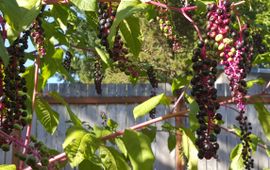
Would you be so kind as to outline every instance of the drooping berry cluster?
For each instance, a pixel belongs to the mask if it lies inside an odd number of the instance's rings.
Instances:
[[[32,31],[31,35],[37,47],[37,52],[38,50],[39,55],[44,56],[46,55],[46,51],[44,47],[44,31],[41,25],[42,23],[41,18],[39,15],[33,23],[32,27]]]
[[[67,51],[63,62],[63,67],[68,71],[72,70],[71,69],[71,63],[73,56],[69,51]]]
[[[24,161],[26,165],[30,166],[33,170],[44,169],[60,169],[60,168],[57,162],[57,164],[49,164],[49,159],[54,156],[51,151],[43,142],[39,141],[33,136],[30,137],[30,142],[26,149],[26,153],[24,154],[23,154],[19,152],[15,153],[15,156],[22,161]],[[42,164],[37,164],[40,162]]]
[[[158,88],[158,81],[153,67],[152,66],[148,68],[147,71],[147,75],[150,83],[152,87],[152,88],[156,89],[154,88]]]
[[[249,32],[243,28],[239,28],[244,30],[239,33],[230,27],[231,20],[231,4],[229,0],[224,0],[219,3],[219,5],[213,4],[208,5],[208,12],[207,16],[208,20],[207,27],[208,32],[207,34],[210,40],[213,41],[214,46],[217,50],[218,55],[221,57],[221,62],[224,66],[224,71],[228,78],[230,82],[230,86],[232,93],[232,100],[236,103],[239,110],[239,115],[236,119],[240,122],[241,135],[241,139],[243,146],[242,156],[246,169],[249,169],[253,167],[253,161],[251,157],[252,151],[250,147],[250,138],[249,138],[251,127],[247,120],[247,116],[244,115],[245,111],[245,95],[247,94],[246,85],[245,79],[247,74],[251,68],[251,63],[253,54],[253,50],[252,41],[248,39]]]
[[[252,152],[250,135],[252,129],[251,124],[248,120],[247,116],[245,115],[246,105],[246,101],[245,97],[247,93],[245,79],[251,68],[251,63],[253,55],[253,47],[252,42],[249,38],[249,33],[247,29],[243,30],[243,32],[240,32],[235,43],[236,52],[232,58],[224,62],[225,66],[225,72],[229,75],[227,75],[230,81],[230,87],[232,92],[233,100],[236,103],[239,110],[239,114],[236,118],[240,125],[241,135],[241,139],[243,146],[242,155],[243,161],[244,159],[245,168],[249,170],[254,167],[254,162],[252,158]]]
[[[150,97],[152,97],[156,96],[156,90],[158,87],[158,81],[156,75],[152,66],[150,66],[147,70],[147,75],[150,83],[153,89],[151,91]],[[152,109],[149,113],[150,118],[152,118],[152,119],[156,117],[156,108]]]
[[[112,24],[116,14],[116,11],[112,9],[112,7],[107,4],[109,3],[103,2],[99,2],[98,5],[99,9],[98,10],[99,26],[98,30],[99,29],[98,37],[101,39],[101,44],[106,47],[107,50],[109,50],[109,45],[107,39],[108,36],[110,32],[110,28]]]
[[[4,79],[4,83],[3,93],[1,99],[1,125],[0,130],[6,133],[6,134],[10,134],[13,130],[22,130],[27,123],[26,119],[27,115],[27,108],[26,103],[27,97],[26,92],[27,94],[26,80],[20,75],[25,72],[25,68],[24,63],[25,63],[24,54],[24,50],[28,48],[27,41],[31,31],[25,31],[22,37],[16,40],[13,45],[8,48],[7,50],[10,56],[9,63],[4,69],[4,78],[2,74],[0,79]],[[8,144],[1,140],[1,144]],[[3,69],[3,66],[0,67]]]
[[[214,87],[214,83],[216,79],[217,69],[216,70],[217,62],[214,60],[206,57],[205,48],[204,43],[200,41],[197,48],[194,50],[194,54],[192,58],[193,64],[194,75],[191,81],[192,87],[191,95],[194,97],[199,107],[199,111],[197,115],[197,118],[200,125],[196,132],[197,136],[196,143],[199,149],[198,156],[201,159],[205,158],[206,159],[211,159],[212,157],[216,157],[217,149],[218,151],[219,146],[217,142],[217,134],[219,134],[221,130],[220,126],[217,124],[217,120],[221,120],[223,116],[219,113],[216,113],[216,110],[219,109],[219,103],[216,101],[217,97],[217,91]]]
[[[105,47],[110,56],[110,57],[113,61],[117,62],[118,66],[119,67],[121,71],[123,71],[128,75],[130,75],[134,77],[138,77],[139,75],[138,71],[134,68],[136,68],[126,57],[127,53],[128,55],[128,50],[124,47],[124,43],[121,39],[121,37],[117,31],[114,41],[113,48],[111,49],[109,48],[109,44],[107,40],[107,38],[110,32],[110,28],[114,20],[116,13],[116,11],[112,8],[111,4],[109,4],[106,2],[99,2],[98,6],[99,6],[98,14],[99,16],[99,32],[98,36],[101,40],[101,44]]]
[[[253,35],[254,49],[254,51],[255,49],[257,53],[262,54],[266,52],[267,50],[267,49],[264,43],[263,42],[263,37],[258,33],[257,33]]]
[[[102,94],[102,90],[101,86],[103,77],[102,71],[102,67],[101,62],[100,60],[96,60],[95,65],[94,63],[95,68],[94,75],[94,81],[95,87],[97,94],[101,95]]]
[[[162,31],[164,35],[168,40],[169,44],[171,47],[173,52],[178,52],[180,49],[180,44],[174,31],[173,25],[172,24],[169,18],[168,13],[168,9],[160,7],[158,7],[157,9],[158,11],[158,15],[157,20],[159,23],[159,27],[161,31]]]

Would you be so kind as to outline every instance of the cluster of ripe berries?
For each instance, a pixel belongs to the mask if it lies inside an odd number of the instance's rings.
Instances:
[[[147,75],[150,83],[153,89],[151,91],[150,98],[156,96],[156,90],[158,87],[158,81],[154,70],[152,66],[150,66],[147,70]],[[156,116],[156,108],[155,108],[153,109],[149,112],[149,114],[150,118],[154,119]]]
[[[71,63],[73,56],[69,51],[67,51],[65,57],[64,56],[63,67],[68,71],[72,70],[71,69]]]
[[[97,94],[101,95],[102,94],[102,90],[101,86],[103,77],[102,71],[102,67],[101,62],[100,60],[96,60],[94,64],[95,69],[94,74],[94,81],[95,87]]]
[[[27,97],[26,92],[27,94],[26,80],[20,75],[25,72],[25,68],[24,63],[25,63],[24,54],[24,50],[28,48],[27,41],[31,31],[25,31],[20,39],[15,40],[12,46],[6,48],[10,56],[9,63],[5,68],[2,64],[1,67],[1,72],[0,76],[1,80],[1,104],[0,102],[1,115],[0,130],[7,134],[11,134],[13,130],[17,130],[21,131],[27,123],[27,113],[26,109],[27,109],[26,103]],[[0,138],[0,145],[4,151],[9,151],[8,146],[11,142],[6,139]]]
[[[247,75],[251,68],[251,64],[253,53],[253,49],[252,40],[247,37],[249,37],[249,33],[246,26],[242,27],[240,33],[230,28],[231,20],[231,4],[229,0],[225,0],[218,4],[220,5],[212,4],[208,5],[208,10],[207,17],[208,21],[207,26],[207,35],[210,42],[217,51],[218,54],[221,58],[221,64],[224,65],[224,71],[228,78],[230,82],[230,88],[232,92],[232,99],[236,104],[239,111],[239,116],[236,118],[240,125],[241,133],[241,139],[243,146],[242,157],[244,161],[245,167],[247,169],[253,168],[253,159],[251,158],[252,150],[250,144],[250,139],[249,137],[251,128],[251,124],[247,120],[247,116],[244,116],[245,110],[245,95],[247,94],[246,85],[245,79]]]
[[[218,151],[219,146],[217,142],[217,134],[220,134],[221,129],[217,122],[222,119],[222,115],[220,113],[216,113],[220,106],[218,102],[216,101],[217,97],[217,90],[213,87],[216,79],[217,69],[216,70],[217,63],[216,61],[206,57],[205,48],[204,44],[201,40],[198,44],[198,48],[194,49],[194,54],[192,58],[194,75],[191,81],[192,89],[191,94],[195,99],[198,104],[199,108],[199,112],[196,116],[200,125],[199,129],[196,130],[197,138],[195,144],[199,147],[198,157],[201,159],[205,158],[206,159],[211,159],[212,157],[216,157],[217,149]]]
[[[114,42],[113,47],[112,49],[109,48],[109,44],[107,38],[110,32],[110,29],[116,15],[116,12],[112,7],[110,3],[109,6],[107,2],[100,2],[98,3],[99,11],[98,9],[99,28],[99,32],[98,36],[101,40],[101,44],[105,47],[110,56],[111,59],[117,63],[120,70],[124,72],[128,75],[130,75],[134,77],[138,77],[139,75],[138,71],[134,68],[136,68],[126,57],[127,53],[128,55],[128,51],[124,46],[124,42],[123,42],[121,37],[117,31]]]

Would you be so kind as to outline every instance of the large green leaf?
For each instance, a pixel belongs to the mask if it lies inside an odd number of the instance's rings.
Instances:
[[[164,93],[161,94],[156,96],[155,96],[151,98],[139,105],[134,108],[133,113],[135,119],[139,117],[143,116],[148,113],[153,109],[159,104],[161,103],[164,104],[168,104],[166,105],[170,104],[170,102],[168,98],[166,97]]]
[[[100,166],[96,164],[95,164],[92,162],[88,160],[83,160],[79,165],[79,170],[102,170],[104,169]]]
[[[133,169],[134,170],[152,170],[155,158],[153,153],[151,149],[151,145],[150,141],[148,137],[142,133],[137,132],[130,130],[125,130],[123,137],[123,140],[126,148],[128,152],[128,155],[130,159]]]
[[[243,147],[243,145],[241,144],[239,144],[231,151],[230,158],[231,161],[230,170],[243,170],[244,168],[244,163],[241,155]]]
[[[199,125],[198,121],[196,117],[196,113],[198,113],[199,109],[199,107],[196,101],[190,96],[185,97],[187,98],[189,109],[190,110],[189,115],[189,121],[191,129],[194,130],[198,128],[199,126]]]
[[[96,151],[100,142],[95,136],[87,131],[81,127],[77,127],[75,126],[68,129],[66,134],[66,138],[63,144],[63,146],[64,150],[68,157],[71,166],[74,167],[80,164],[83,160],[91,158]]]
[[[82,123],[80,119],[75,115],[66,101],[56,92],[50,92],[49,95],[53,97],[55,99],[60,102],[65,106],[70,118],[72,122],[75,126],[82,126]]]
[[[140,22],[139,18],[131,16],[127,18],[120,24],[120,30],[126,43],[128,48],[129,48],[131,53],[135,56],[138,56],[140,52],[142,43],[141,42],[141,35],[140,26]]]
[[[43,58],[44,60],[43,59],[42,75],[43,79],[42,86],[44,87],[46,84],[47,80],[51,77],[57,72],[58,72],[64,76],[67,79],[71,81],[73,80],[69,73],[67,71],[63,66],[62,62],[63,56],[63,49],[57,49],[54,51],[55,50],[51,49],[55,47],[51,47],[47,50],[51,50],[53,53],[52,55],[48,54]]]
[[[16,170],[16,165],[11,164],[13,165],[4,164],[6,165],[0,165],[0,170]]]
[[[148,139],[149,137],[151,144],[153,142],[156,137],[157,127],[153,126],[149,126],[147,127],[146,127],[140,131],[147,136],[148,136]]]
[[[32,100],[33,91],[34,87],[34,83],[35,69],[34,65],[30,65],[32,66],[29,66],[23,74],[22,77],[24,77],[26,80],[26,85],[28,90],[27,91],[28,94],[31,98]],[[37,91],[39,92],[41,90],[42,86],[41,85],[43,84],[39,83],[38,83],[38,87]],[[43,79],[40,75],[39,77],[38,82],[41,82],[43,81]]]
[[[5,66],[6,64],[7,66],[9,59],[9,58],[6,48],[5,48],[3,40],[1,34],[0,35],[0,56]]]
[[[167,142],[168,148],[170,152],[175,148],[176,144],[176,138],[175,134],[169,133],[169,136]]]
[[[262,78],[256,78],[258,79],[254,79],[247,81],[247,88],[251,88],[252,87],[256,84],[263,85],[265,82],[266,81]]]
[[[36,97],[35,109],[36,113],[38,119],[42,125],[46,130],[48,133],[53,134],[55,131],[59,123],[59,114],[52,109],[50,105],[49,105],[47,101],[40,97]]]
[[[269,124],[270,120],[270,114],[266,107],[265,108],[264,104],[260,103],[256,103],[255,105],[254,103],[254,106],[257,112],[259,121],[262,127],[264,133],[268,140],[270,140],[270,128]]]
[[[7,29],[9,39],[11,42],[16,39],[19,35],[19,33],[26,29],[33,21],[37,16],[39,14],[39,10],[41,6],[41,0],[1,0],[0,3],[0,9],[3,13],[6,20],[9,26],[10,26],[8,30]]]
[[[95,49],[97,53],[105,64],[108,66],[112,65],[111,64],[110,58],[108,53],[107,53],[103,50],[97,47],[95,47]]]
[[[95,0],[69,0],[81,10],[86,11],[96,11],[97,7],[97,1]]]
[[[112,170],[127,170],[131,169],[128,165],[126,161],[120,153],[119,155],[119,152],[114,149],[115,148],[109,147],[101,146],[99,150],[100,152],[100,156],[103,163],[105,167],[105,169]]]
[[[123,138],[115,138],[115,142],[120,151],[122,152],[125,157],[129,156],[128,155],[127,150],[122,139]]]
[[[119,5],[117,9],[117,12],[116,17],[110,29],[110,33],[108,37],[108,41],[110,45],[110,47],[112,47],[114,39],[120,23],[125,19],[132,15],[133,14],[140,12],[147,9],[147,4],[143,3],[139,0],[122,0]]]
[[[195,137],[193,133],[192,134],[191,129],[183,128],[181,128],[183,133],[182,132],[183,149],[184,153],[188,160],[188,164],[189,170],[197,170],[198,168],[198,157],[196,156],[198,153],[198,151],[195,145]]]

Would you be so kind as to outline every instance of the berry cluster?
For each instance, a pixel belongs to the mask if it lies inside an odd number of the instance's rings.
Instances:
[[[39,55],[44,56],[46,55],[46,51],[44,47],[44,31],[41,25],[42,24],[41,17],[37,17],[32,26],[32,31],[31,36],[32,36],[34,41],[37,46],[37,48]]]
[[[156,108],[153,108],[153,109],[149,111],[149,116],[152,120],[153,119],[156,117]],[[155,95],[156,97],[156,91],[155,90],[151,90],[150,98],[154,97]]]
[[[156,96],[156,90],[158,87],[158,81],[156,75],[152,66],[150,66],[147,70],[147,75],[150,83],[153,89],[152,89],[150,97],[152,97]],[[156,108],[152,109],[149,113],[150,118],[152,118],[152,119],[156,117]]]
[[[245,115],[245,106],[246,102],[245,97],[247,93],[245,79],[251,68],[251,63],[253,55],[253,45],[251,40],[249,40],[249,33],[247,29],[246,29],[238,35],[235,44],[236,50],[235,54],[232,59],[228,60],[224,63],[225,64],[225,72],[229,75],[227,75],[230,81],[230,86],[232,93],[233,101],[237,103],[237,106],[239,110],[239,114],[236,118],[240,125],[241,133],[241,139],[243,146],[242,157],[244,161],[245,167],[248,170],[254,167],[254,163],[252,157],[252,149],[250,144],[251,140],[249,136],[251,133],[252,128],[250,123]]]
[[[110,32],[110,28],[114,20],[116,13],[116,11],[112,9],[112,8],[111,4],[107,5],[109,4],[105,2],[99,2],[98,4],[99,8],[98,12],[99,20],[99,32],[98,36],[101,40],[101,43],[106,49],[113,61],[118,62],[118,65],[121,71],[124,71],[127,75],[131,75],[134,77],[138,77],[139,75],[138,71],[136,70],[134,65],[132,65],[130,61],[126,58],[127,53],[128,55],[128,50],[124,47],[124,43],[121,39],[121,36],[117,33],[115,37],[114,44],[112,49],[109,48],[109,44],[107,40],[107,38]]]
[[[56,165],[49,164],[49,159],[54,155],[52,155],[50,150],[47,146],[42,143],[44,142],[39,141],[33,136],[31,136],[30,139],[30,143],[26,149],[26,154],[23,154],[19,152],[15,153],[15,156],[22,161],[23,161],[34,170],[47,169],[60,169],[59,165],[56,164]],[[37,163],[41,162],[40,163],[40,164]]]
[[[96,60],[95,65],[94,63],[95,68],[94,75],[94,79],[95,87],[97,94],[101,95],[102,94],[102,90],[101,85],[103,77],[102,70],[102,66],[100,60]]]
[[[27,41],[31,31],[25,31],[23,36],[15,41],[13,45],[8,48],[7,50],[10,56],[9,64],[4,68],[4,78],[2,73],[0,77],[3,79],[4,84],[0,85],[4,88],[1,89],[2,93],[1,102],[2,100],[1,107],[1,123],[0,130],[6,133],[6,134],[10,134],[14,130],[22,130],[27,123],[26,119],[27,115],[27,110],[26,112],[27,107],[25,102],[27,98],[26,92],[27,94],[26,80],[20,75],[25,72],[25,68],[24,63],[25,63],[24,54],[24,50],[28,48]],[[7,144],[8,141],[2,140],[0,145]],[[3,66],[1,66],[1,70],[3,71]]]
[[[111,6],[108,6],[108,3],[104,2],[99,2],[98,4],[99,10],[98,8],[99,28],[98,27],[99,31],[98,36],[101,40],[101,44],[106,47],[107,50],[109,50],[109,45],[107,39],[108,36],[110,32],[110,28],[112,24],[116,14],[116,11],[114,10],[112,10]]]
[[[267,50],[266,46],[265,45],[264,43],[263,45],[263,40],[261,35],[258,33],[256,34],[254,34],[253,37],[254,46],[256,50],[257,53],[262,54],[266,52]]]
[[[147,75],[150,83],[153,89],[154,88],[158,88],[158,81],[156,75],[152,66],[148,68],[147,71]]]
[[[160,8],[157,8],[159,15],[157,18],[157,20],[159,23],[159,27],[161,31],[162,31],[164,35],[168,40],[169,44],[171,47],[173,52],[178,52],[180,49],[180,44],[173,30],[173,26],[170,20],[169,19],[168,13],[168,9],[163,8],[159,7]]]
[[[66,70],[69,71],[71,70],[71,63],[73,56],[69,51],[67,51],[63,62],[63,65]]]
[[[220,113],[216,113],[216,110],[219,109],[219,103],[216,101],[217,97],[217,91],[214,87],[214,83],[216,79],[217,69],[216,70],[217,63],[214,59],[206,58],[205,48],[204,43],[200,41],[198,44],[198,48],[194,49],[194,54],[192,58],[193,64],[194,75],[191,81],[192,89],[191,94],[195,99],[199,107],[199,111],[197,115],[197,118],[200,125],[196,132],[197,136],[196,144],[199,149],[198,157],[201,159],[205,158],[210,160],[212,157],[216,157],[217,149],[218,151],[219,146],[217,142],[217,134],[219,134],[221,130],[220,126],[217,123],[217,121],[222,119],[222,115]]]

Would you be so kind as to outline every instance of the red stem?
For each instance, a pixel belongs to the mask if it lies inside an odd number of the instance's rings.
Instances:
[[[185,11],[182,7],[181,9],[181,12],[186,19],[192,24],[196,31],[201,42],[202,40],[203,42],[203,39],[200,31],[198,27],[194,21],[186,14],[186,9]]]
[[[36,97],[38,86],[38,79],[39,73],[40,57],[41,55],[39,54],[36,59],[35,66],[34,84],[34,86],[32,100],[32,111],[34,114],[35,106]],[[26,131],[26,135],[24,144],[26,145],[24,146],[28,146],[30,142],[31,131],[32,127],[32,122],[30,122],[27,126]],[[19,170],[22,169],[23,169],[24,162],[22,161],[20,161]],[[24,148],[22,153],[24,154],[26,153],[26,149]]]

